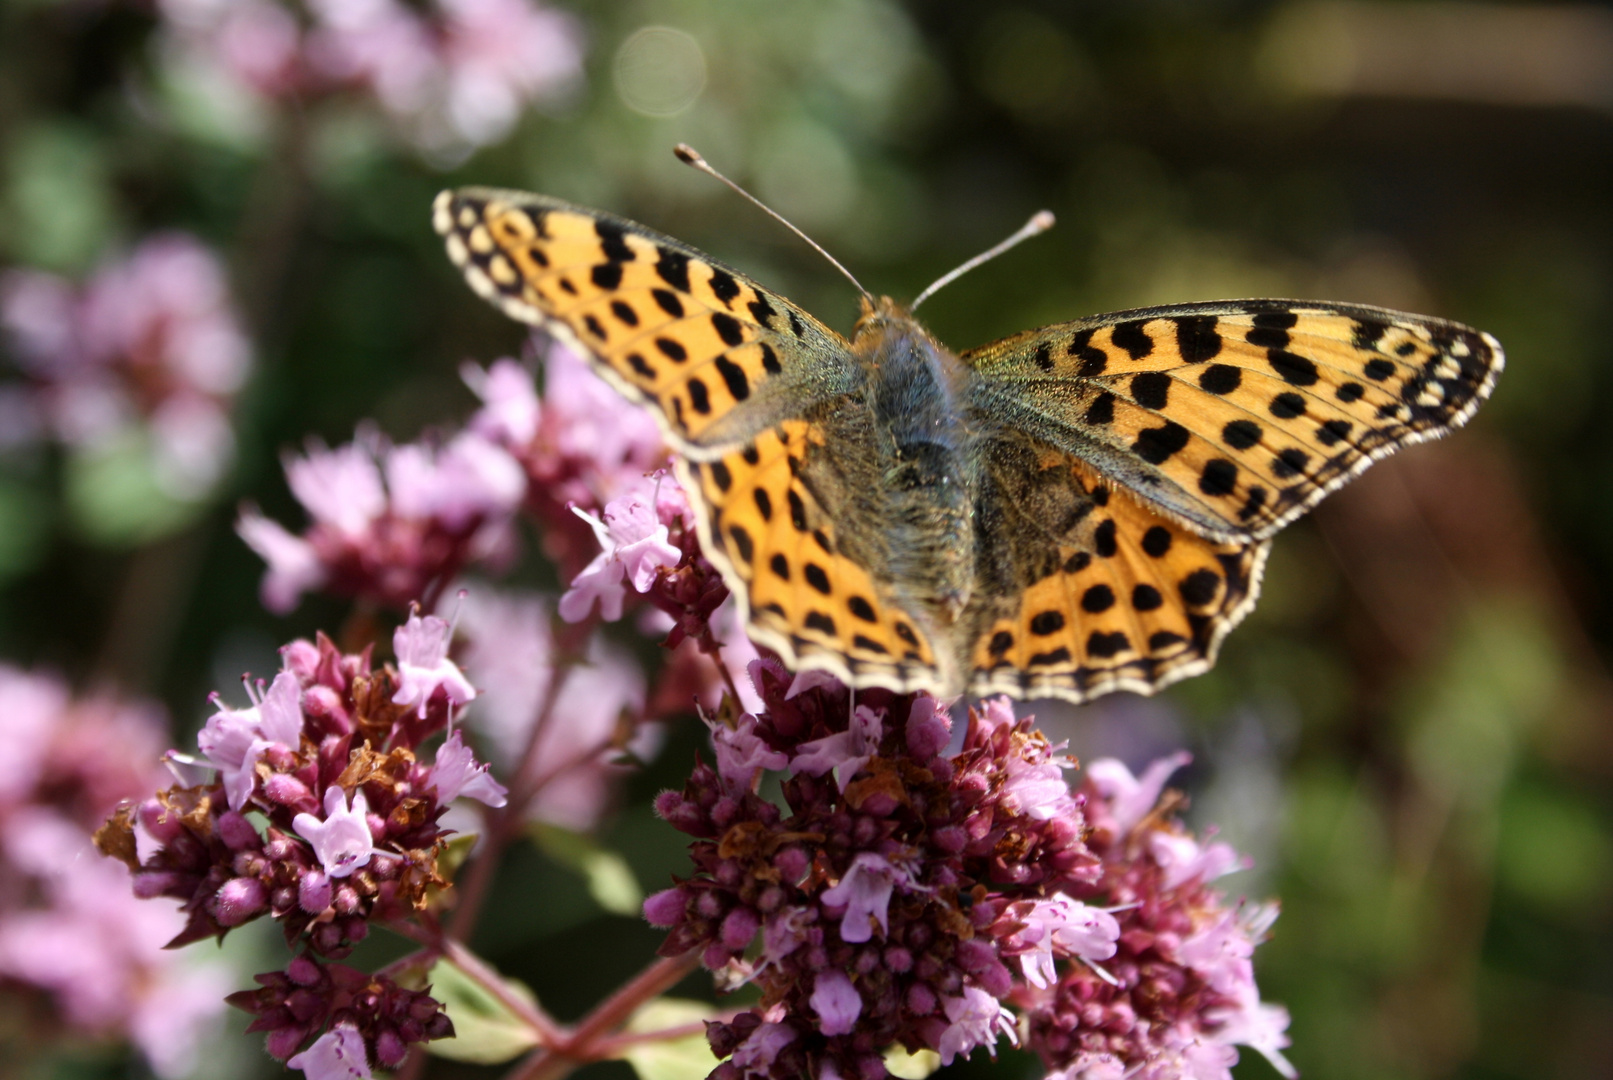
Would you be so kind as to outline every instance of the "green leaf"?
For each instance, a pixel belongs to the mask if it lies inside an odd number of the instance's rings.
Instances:
[[[586,882],[591,896],[603,909],[614,914],[633,916],[641,912],[643,893],[630,867],[620,855],[599,846],[589,836],[543,823],[535,823],[531,828],[532,839],[549,857],[577,872]]]
[[[429,1042],[426,1049],[433,1055],[451,1060],[483,1064],[499,1064],[511,1060],[539,1045],[538,1034],[506,1007],[502,1001],[448,960],[441,960],[431,971],[432,996],[442,1003],[455,1028],[455,1037]],[[512,979],[504,979],[503,984],[509,994],[527,1002],[536,1003],[535,995],[524,984]]]
[[[641,1080],[703,1080],[718,1063],[711,1052],[702,1029],[674,1039],[647,1041],[631,1044],[619,1056],[631,1065]],[[666,1030],[711,1019],[716,1010],[712,1004],[683,999],[661,998],[648,1003],[637,1010],[624,1028],[626,1032],[640,1034]]]

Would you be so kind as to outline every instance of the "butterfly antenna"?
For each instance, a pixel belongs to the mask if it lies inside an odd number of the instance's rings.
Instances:
[[[990,249],[969,260],[938,279],[922,291],[909,306],[909,311],[916,310],[920,304],[942,288],[969,271],[1002,254],[1023,241],[1048,230],[1056,223],[1052,212],[1044,209],[1035,214],[1015,233]]]
[[[872,303],[874,298],[841,263],[797,227],[733,181],[713,168],[696,150],[686,144],[681,143],[674,147],[674,154],[682,162],[717,179],[759,208],[793,232],[819,253],[857,288],[860,293]]]

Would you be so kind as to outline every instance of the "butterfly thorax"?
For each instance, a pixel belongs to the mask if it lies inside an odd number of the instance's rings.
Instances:
[[[852,342],[852,351],[865,369],[864,400],[871,411],[882,464],[879,486],[885,513],[890,571],[904,593],[932,608],[944,623],[953,623],[968,604],[972,590],[974,559],[971,517],[974,495],[972,436],[960,406],[968,370],[905,311],[886,297],[873,307],[866,302]]]

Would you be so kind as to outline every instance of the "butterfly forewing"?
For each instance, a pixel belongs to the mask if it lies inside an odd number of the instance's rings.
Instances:
[[[1443,435],[1466,421],[1489,393],[1504,360],[1494,338],[1458,324],[1369,307],[1269,300],[1185,305],[1118,313],[1018,335],[962,356],[980,376],[977,393],[987,410],[1018,416],[1026,428],[1061,447],[1082,452],[1102,473],[1207,534],[1229,539],[1268,537],[1374,460],[1404,445]]]
[[[550,329],[584,354],[625,396],[654,405],[674,446],[689,456],[708,458],[720,449],[741,443],[798,411],[801,402],[828,393],[855,376],[844,339],[790,303],[693,248],[629,221],[538,195],[472,187],[440,194],[434,208],[434,225],[473,288],[513,318]]]
[[[792,667],[825,668],[853,685],[879,685],[900,691],[945,687],[935,650],[914,617],[893,602],[889,587],[876,581],[867,568],[845,555],[836,519],[797,474],[801,461],[822,447],[823,431],[805,420],[786,422],[746,446],[711,462],[680,462],[680,477],[696,501],[703,550],[722,570],[745,600],[751,636],[781,654]]]

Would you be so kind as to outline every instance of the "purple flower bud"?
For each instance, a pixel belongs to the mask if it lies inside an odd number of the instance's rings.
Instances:
[[[810,857],[802,847],[792,845],[779,851],[773,860],[773,866],[785,883],[795,884],[805,878],[811,867]]]
[[[285,973],[286,977],[294,984],[306,987],[318,985],[324,980],[324,974],[318,963],[305,955],[298,955],[288,964]]]
[[[938,1004],[938,999],[935,993],[925,984],[921,982],[915,982],[910,985],[906,997],[907,1008],[913,1013],[921,1016],[931,1014],[936,1008]]]
[[[659,927],[673,927],[683,921],[687,907],[687,897],[683,889],[675,887],[660,891],[647,898],[643,905],[643,913],[645,918],[651,925]]]
[[[303,872],[298,885],[298,905],[305,913],[318,914],[331,905],[333,894],[333,887],[330,878],[320,870],[312,869]]]
[[[344,884],[335,890],[333,904],[338,912],[343,915],[351,915],[360,909],[362,902],[358,892],[350,885]]]
[[[253,824],[243,813],[233,810],[228,810],[218,816],[216,823],[216,829],[220,838],[229,849],[236,851],[254,850],[261,846],[262,840]]]
[[[237,878],[227,881],[216,893],[213,905],[213,915],[221,926],[230,927],[241,925],[263,911],[267,905],[266,889],[256,878]]]
[[[920,695],[914,699],[908,718],[905,733],[909,751],[915,759],[927,763],[944,749],[949,741],[951,722],[947,714],[938,710],[936,700],[928,695]]]
[[[727,914],[722,924],[720,939],[723,945],[736,953],[744,950],[754,938],[760,927],[760,920],[754,911],[746,907],[736,907]]]
[[[145,800],[140,804],[137,815],[140,824],[152,838],[163,844],[170,842],[184,831],[180,813],[170,811],[154,797]]]
[[[408,1053],[408,1047],[395,1031],[384,1027],[374,1040],[376,1063],[384,1068],[392,1069],[402,1064]]]
[[[283,1062],[295,1053],[308,1034],[308,1027],[299,1025],[294,1027],[276,1029],[270,1032],[266,1039],[266,1051],[274,1058]]]
[[[183,892],[188,893],[186,886],[188,876],[177,872],[141,871],[133,876],[132,891],[136,897],[142,899],[152,899],[167,895],[178,895]]]
[[[271,774],[263,783],[263,793],[268,800],[279,805],[305,812],[317,810],[319,805],[309,788],[294,776],[286,773],[275,772]]]

